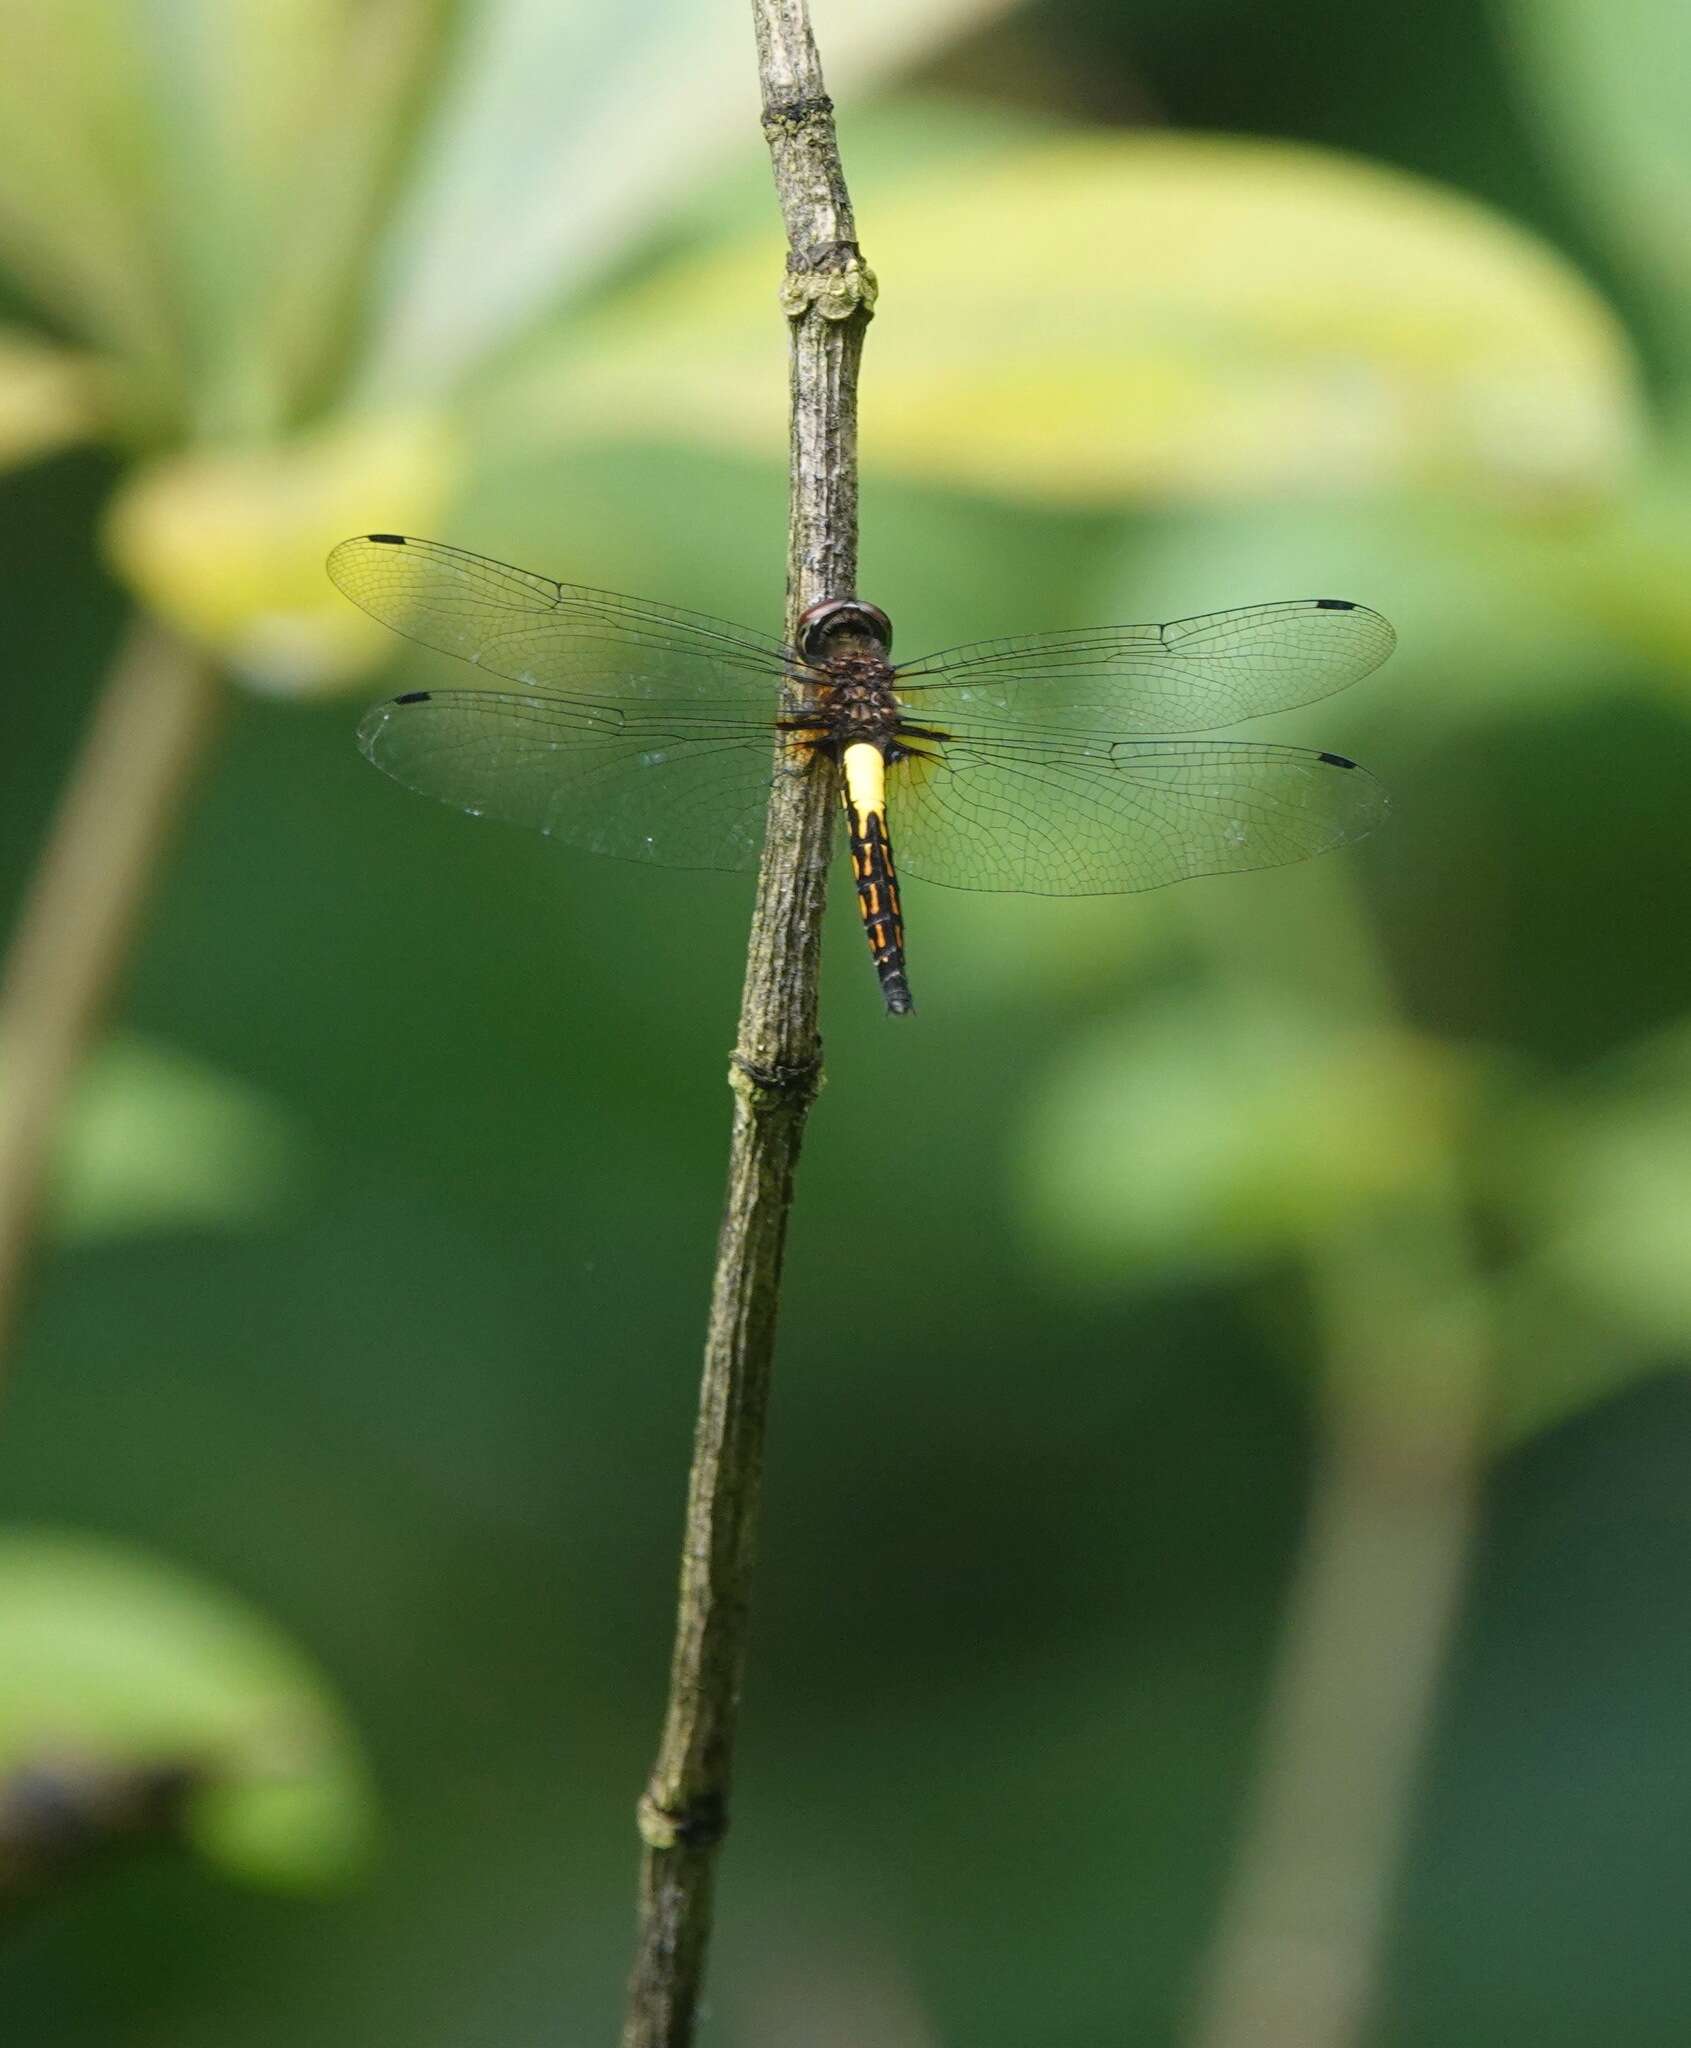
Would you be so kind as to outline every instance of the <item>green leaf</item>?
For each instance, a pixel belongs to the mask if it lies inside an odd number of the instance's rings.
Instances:
[[[1691,1346],[1691,1279],[1683,1191],[1691,1177],[1691,1033],[1679,1027],[1644,1041],[1577,1084],[1557,1075],[1517,1072],[1494,1106],[1496,1113],[1471,1139],[1464,1164],[1469,1193],[1499,1225],[1495,1240],[1513,1255],[1491,1260],[1484,1278],[1496,1363],[1488,1403],[1499,1436],[1519,1440],[1609,1399],[1640,1378],[1681,1368]]]
[[[1547,144],[1565,160],[1571,187],[1589,210],[1617,253],[1683,324],[1691,320],[1691,242],[1685,231],[1691,212],[1691,8],[1677,0],[1509,0],[1504,50],[1513,57],[1538,108]]]
[[[372,1819],[371,1792],[354,1737],[318,1673],[278,1631],[244,1604],[163,1562],[100,1539],[72,1533],[22,1531],[0,1536],[0,1773],[70,1767],[184,1768],[198,1781],[186,1814],[190,1836],[202,1852],[232,1875],[266,1885],[314,1887],[344,1879],[368,1853]]]
[[[1688,1236],[1685,1191],[1691,1184],[1691,1032],[1676,1030],[1648,1044],[1538,1131],[1521,1188],[1521,1205],[1535,1218],[1540,1235],[1540,1271],[1612,1328],[1627,1331],[1656,1353],[1691,1351],[1691,1240]]]
[[[100,1049],[79,1082],[62,1136],[54,1219],[61,1235],[85,1239],[184,1229],[251,1229],[271,1222],[289,1206],[301,1186],[303,1146],[299,1135],[283,1114],[257,1091],[170,1049],[120,1039]]]
[[[866,251],[884,287],[864,366],[862,447],[870,465],[999,492],[1080,504],[1296,490],[1481,489],[1536,503],[1608,493],[1629,468],[1641,430],[1635,364],[1619,323],[1586,283],[1545,245],[1473,201],[1395,171],[1319,150],[1226,138],[1076,135],[914,173],[863,220]],[[783,338],[772,313],[780,250],[772,232],[676,260],[527,355],[493,399],[483,429],[495,442],[622,435],[680,436],[769,452],[783,446]]]
[[[1457,1054],[1403,1032],[1327,1023],[1317,1009],[1280,1003],[1265,991],[1245,1012],[1224,1009],[1213,997],[1190,995],[1141,1004],[1129,1021],[1105,1027],[1069,1051],[1036,1100],[1026,1140],[1026,1183],[1034,1224],[1060,1261],[1100,1284],[1113,1285],[1143,1268],[1234,1273],[1307,1248],[1313,1239],[1348,1226],[1357,1214],[1443,1185],[1470,1082]]]

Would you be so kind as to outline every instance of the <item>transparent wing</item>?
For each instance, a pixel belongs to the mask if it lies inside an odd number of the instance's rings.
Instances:
[[[1010,731],[1021,727],[1137,734],[1201,732],[1316,701],[1356,681],[1384,662],[1395,644],[1395,631],[1379,613],[1339,599],[1311,599],[1259,605],[1165,624],[1127,625],[978,642],[932,655],[899,669],[895,687],[915,720],[945,725],[951,715]]]
[[[757,867],[775,758],[775,736],[770,723],[713,718],[693,710],[641,705],[632,711],[534,691],[512,692],[473,689],[410,693],[374,707],[360,724],[359,744],[372,762],[405,786],[473,813],[524,825],[589,851],[671,867],[745,870]]]
[[[579,692],[594,698],[678,700],[732,714],[775,716],[778,685],[794,659],[780,642],[725,622],[646,601],[564,584],[438,543],[380,534],[351,539],[332,550],[328,573],[344,593],[379,621],[431,649],[454,655],[526,687]]]
[[[1341,756],[1267,744],[1216,741],[1015,743],[974,735],[893,763],[888,778],[889,821],[895,858],[902,873],[953,887],[1053,895],[1107,894],[1148,889],[1188,877],[1284,865],[1361,838],[1380,824],[1389,807],[1385,791],[1369,774]]]

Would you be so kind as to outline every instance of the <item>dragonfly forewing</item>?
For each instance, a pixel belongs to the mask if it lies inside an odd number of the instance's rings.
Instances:
[[[898,669],[895,686],[916,719],[943,724],[954,716],[981,727],[1074,730],[1149,736],[1207,731],[1308,704],[1346,687],[1379,667],[1395,646],[1394,629],[1376,611],[1341,600],[1312,599],[1263,604],[1164,624],[1136,624],[977,642],[923,658]]]
[[[431,649],[464,659],[496,675],[532,688],[573,688],[622,700],[640,697],[680,697],[772,718],[776,691],[797,660],[780,641],[701,614],[548,579],[440,544],[395,536],[365,536],[343,542],[329,555],[329,574],[346,595],[383,624]]]

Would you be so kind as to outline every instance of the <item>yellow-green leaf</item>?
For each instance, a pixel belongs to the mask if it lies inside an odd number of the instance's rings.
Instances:
[[[144,61],[150,167],[163,196],[160,240],[171,271],[174,308],[188,337],[192,379],[184,410],[202,436],[277,432],[316,396],[358,290],[396,136],[418,73],[436,51],[445,0],[268,0],[262,5],[216,0],[175,0],[167,7],[130,0]]]
[[[189,637],[211,649],[255,687],[292,694],[320,690],[365,675],[393,650],[392,638],[345,600],[326,578],[325,557],[338,540],[369,529],[431,533],[438,528],[456,467],[452,437],[442,420],[409,415],[341,421],[313,436],[251,453],[189,454],[139,470],[113,503],[105,537],[116,568],[142,602]]]
[[[53,317],[92,345],[163,382],[178,357],[165,271],[148,219],[160,198],[149,153],[149,122],[134,7],[105,0],[3,0],[4,60],[0,62],[0,259]]]
[[[104,423],[98,368],[93,362],[14,327],[0,328],[0,470],[41,457],[91,437]]]
[[[1319,149],[1209,137],[1105,135],[1032,143],[989,161],[926,168],[862,222],[866,252],[883,286],[864,367],[862,447],[868,465],[1066,502],[1418,485],[1492,489],[1541,499],[1605,491],[1628,466],[1640,427],[1634,362],[1619,324],[1589,286],[1544,244],[1481,205],[1408,175]],[[774,230],[673,263],[529,357],[505,386],[486,425],[493,438],[677,435],[772,453],[783,447],[783,339],[775,312],[781,253]]]
[[[353,301],[416,80],[437,47],[443,0],[0,0],[0,257],[42,306],[121,367],[136,424],[149,434],[187,427],[202,436],[274,433],[320,398],[349,329]]]

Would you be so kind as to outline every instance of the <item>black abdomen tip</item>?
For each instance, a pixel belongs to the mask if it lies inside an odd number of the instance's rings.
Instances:
[[[396,545],[405,545],[405,539],[403,535],[388,533],[376,533],[366,536],[367,540],[373,543]]]
[[[913,1014],[915,1007],[909,987],[901,972],[883,977],[882,989],[887,1011],[894,1015]]]

